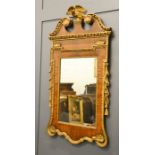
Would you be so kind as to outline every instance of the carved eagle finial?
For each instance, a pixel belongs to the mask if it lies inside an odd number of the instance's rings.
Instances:
[[[82,6],[79,5],[74,6],[76,7],[73,6],[69,7],[68,12],[67,10],[67,15],[68,15],[78,18],[82,18],[86,12],[86,8],[85,10]]]

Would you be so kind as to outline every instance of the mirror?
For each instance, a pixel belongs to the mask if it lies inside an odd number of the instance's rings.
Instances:
[[[60,91],[59,98],[59,121],[60,121],[73,124],[85,126],[95,126],[96,112],[96,95],[97,67],[97,58],[93,57],[89,58],[62,58],[61,60],[60,75],[60,83],[59,87]]]
[[[108,114],[109,116],[109,92],[108,88],[110,84],[108,77],[109,77],[108,61],[109,45],[109,37],[111,33],[111,28],[106,27],[102,22],[100,18],[94,14],[86,14],[86,9],[78,5],[69,7],[67,14],[69,17],[62,18],[58,23],[55,29],[49,36],[52,45],[50,50],[49,87],[49,103],[50,113],[48,125],[47,129],[49,136],[57,136],[55,135],[64,136],[71,144],[77,144],[81,143],[85,141],[91,142],[95,142],[99,147],[103,147],[107,146],[108,142],[108,138],[105,125],[105,119]],[[90,30],[86,29],[87,24],[91,25]],[[72,28],[72,31],[67,31],[67,28]]]

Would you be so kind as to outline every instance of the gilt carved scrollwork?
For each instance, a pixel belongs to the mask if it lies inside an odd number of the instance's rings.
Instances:
[[[49,82],[49,105],[51,112],[50,113],[50,117],[49,124],[53,123],[52,122],[53,114],[53,106],[54,92],[54,61],[53,54],[53,50],[51,47],[50,56],[50,64],[49,75],[50,73]]]
[[[108,106],[109,108],[109,88],[108,90],[109,84],[109,77],[108,79],[109,74],[108,67],[108,63],[106,62],[104,62],[105,72],[103,86],[104,84],[104,96],[103,94],[104,98],[104,101],[103,99],[104,105],[104,115],[108,115],[109,113]]]

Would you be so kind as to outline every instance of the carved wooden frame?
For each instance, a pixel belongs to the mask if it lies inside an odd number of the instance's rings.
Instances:
[[[108,75],[109,75],[108,68],[108,55],[109,37],[111,33],[111,28],[107,28],[103,23],[100,18],[95,15],[96,14],[91,14],[85,15],[85,9],[80,6],[69,7],[67,14],[72,16],[74,18],[67,18],[61,19],[58,23],[54,32],[49,35],[49,39],[52,40],[53,45],[52,45],[50,53],[50,77],[49,81],[50,85],[49,90],[49,99],[50,115],[50,119],[48,125],[48,134],[51,136],[57,135],[64,136],[67,140],[73,144],[78,144],[84,141],[92,142],[95,141],[98,146],[103,147],[107,145],[108,140],[106,131],[105,126],[105,116],[108,115],[109,99],[109,93],[108,88],[109,84]],[[85,127],[69,123],[64,123],[59,121],[58,118],[59,88],[60,66],[60,62],[61,58],[72,58],[75,57],[97,57],[97,81],[96,112],[96,127]],[[93,21],[92,29],[86,30],[82,29],[81,24],[82,21],[89,23]],[[67,32],[65,28],[67,26],[72,22],[70,21],[74,22],[74,28],[73,32]]]

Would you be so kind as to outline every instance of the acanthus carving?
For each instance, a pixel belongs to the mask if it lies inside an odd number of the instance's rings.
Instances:
[[[49,126],[52,122],[53,114],[53,106],[54,92],[54,61],[53,54],[53,50],[51,47],[50,58],[50,67],[49,74],[50,72],[49,83],[50,84],[49,91],[49,103],[50,111],[51,111],[50,114]]]
[[[103,86],[104,84],[104,95],[102,96],[104,96],[103,100],[104,104],[104,115],[108,115],[109,113],[108,106],[109,108],[109,89],[108,91],[109,83],[109,79],[108,78],[109,74],[108,67],[108,63],[106,62],[104,62],[105,71]]]
[[[74,144],[78,144],[85,141],[91,142],[95,141],[98,146],[103,147],[107,144],[106,143],[105,139],[103,135],[98,135],[91,137],[83,137],[78,140],[73,140],[67,133],[63,132],[61,132],[58,128],[57,130],[54,126],[50,126],[49,128],[48,126],[48,134],[51,136],[55,136],[56,134],[60,136],[64,136],[70,143]]]

